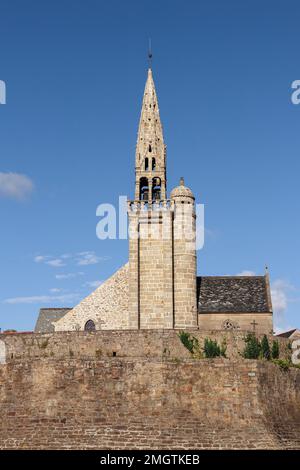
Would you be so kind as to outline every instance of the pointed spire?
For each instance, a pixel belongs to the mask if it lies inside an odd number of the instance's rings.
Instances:
[[[162,127],[159,112],[158,101],[157,97],[151,69],[149,67],[148,71],[148,75],[145,87],[138,133],[136,152],[136,166],[138,166],[148,153],[152,153],[156,160],[156,165],[163,167],[165,163],[165,150]]]
[[[159,113],[158,101],[151,68],[149,68],[145,87],[142,106],[137,139],[135,164],[136,170],[136,185],[135,196],[138,200],[140,193],[140,178],[147,178],[148,182],[150,199],[152,194],[153,178],[156,177],[160,179],[161,187],[161,197],[165,199],[166,187],[166,162],[165,147],[162,126]]]

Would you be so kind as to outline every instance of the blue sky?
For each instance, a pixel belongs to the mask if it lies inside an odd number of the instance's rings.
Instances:
[[[39,308],[43,306],[73,306],[127,260],[127,241],[101,241],[96,238],[96,206],[102,202],[117,203],[119,195],[134,196],[134,154],[141,101],[146,77],[148,36],[152,37],[154,75],[167,147],[169,192],[182,174],[200,202],[205,204],[207,234],[204,249],[198,253],[198,273],[204,275],[236,274],[247,271],[263,274],[265,264],[270,269],[277,326],[283,329],[300,325],[300,304],[299,137],[300,107],[291,103],[291,83],[300,78],[299,53],[300,4],[296,1],[180,0],[149,1],[139,0],[76,0],[28,1],[1,0],[0,44],[1,48],[0,77],[7,85],[7,104],[0,107],[0,328],[33,329]]]

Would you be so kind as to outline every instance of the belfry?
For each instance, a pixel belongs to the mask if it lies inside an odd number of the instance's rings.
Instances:
[[[155,329],[197,327],[196,289],[195,213],[194,206],[194,197],[191,191],[185,187],[182,178],[180,186],[172,191],[169,199],[167,199],[166,180],[166,153],[157,97],[151,69],[149,67],[143,100],[136,147],[135,168],[135,200],[128,202],[128,213],[130,226],[129,255],[129,328]]]
[[[166,199],[166,148],[164,143],[162,127],[160,119],[158,103],[156,92],[151,69],[149,68],[144,94],[140,119],[137,139],[135,161],[135,199],[147,201]]]

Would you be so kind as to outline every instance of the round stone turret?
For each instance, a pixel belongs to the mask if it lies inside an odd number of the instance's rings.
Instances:
[[[189,188],[184,185],[184,179],[182,176],[180,179],[180,185],[176,187],[171,191],[170,198],[174,200],[176,202],[188,202],[191,198],[194,202],[195,198],[192,192]]]
[[[174,204],[173,237],[173,255],[174,277],[174,313],[175,323],[174,327],[177,329],[192,328],[197,328],[198,320],[197,308],[196,271],[196,226],[195,199],[191,190],[184,185],[184,179],[180,178],[180,185],[171,191],[170,197]]]

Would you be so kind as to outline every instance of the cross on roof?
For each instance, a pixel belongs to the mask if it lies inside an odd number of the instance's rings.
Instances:
[[[149,38],[148,54],[149,67],[151,70],[152,66],[152,56],[153,58],[151,43],[151,38]]]
[[[255,318],[251,323],[251,325],[253,326],[253,330],[255,333],[255,329],[258,324],[255,320]]]

